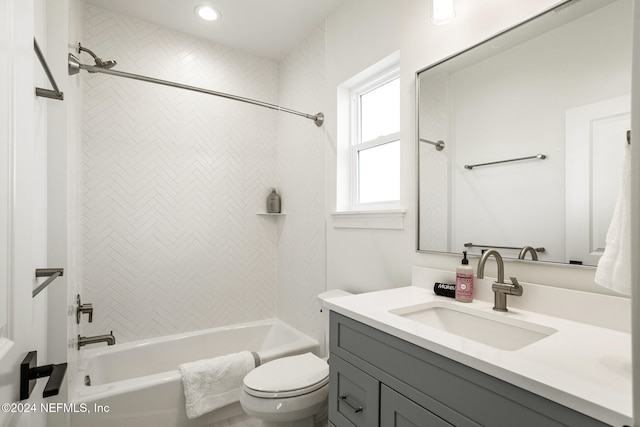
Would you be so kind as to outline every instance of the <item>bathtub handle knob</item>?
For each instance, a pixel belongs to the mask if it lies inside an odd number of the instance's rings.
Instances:
[[[88,322],[92,324],[93,316],[93,307],[91,303],[82,304],[79,293],[76,297],[77,306],[76,311],[76,323],[79,324],[81,320],[81,316],[84,312],[88,314]]]

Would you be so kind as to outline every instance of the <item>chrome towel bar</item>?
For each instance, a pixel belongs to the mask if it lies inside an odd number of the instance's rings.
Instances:
[[[437,151],[442,151],[445,146],[445,145],[444,141],[440,140],[439,140],[436,142],[431,141],[423,138],[419,138],[420,141],[426,143],[433,145],[434,145]]]
[[[468,242],[469,243],[464,243],[465,248],[466,247],[474,247],[485,248],[506,249],[521,250],[524,248],[522,247],[512,247],[504,246],[488,245],[484,245],[476,244]],[[547,250],[543,247],[540,247],[536,248],[532,248],[537,252],[543,253]]]
[[[464,168],[468,169],[472,169],[476,167],[491,165],[503,163],[519,161],[533,159],[538,159],[543,160],[547,158],[547,156],[543,154],[535,154],[537,155],[524,157],[505,160],[490,162],[478,164],[470,165],[465,165]]]

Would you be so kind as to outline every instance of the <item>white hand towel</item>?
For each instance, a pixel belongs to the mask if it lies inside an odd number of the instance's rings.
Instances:
[[[219,408],[238,401],[241,393],[244,376],[256,366],[253,354],[247,350],[238,353],[182,364],[178,368],[180,372],[184,389],[186,404],[186,413],[188,418],[192,419]]]
[[[618,293],[630,295],[631,291],[631,261],[630,252],[631,248],[630,211],[630,146],[626,144],[623,162],[621,185],[611,223],[607,233],[605,250],[598,263],[595,278],[595,282],[604,287],[609,288]]]

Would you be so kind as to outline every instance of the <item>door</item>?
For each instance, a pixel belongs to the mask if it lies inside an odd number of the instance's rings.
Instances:
[[[46,351],[44,331],[44,316],[46,312],[46,290],[33,300],[32,291],[36,284],[35,269],[46,266],[46,199],[41,200],[46,188],[45,136],[36,139],[36,130],[45,120],[45,108],[35,98],[33,37],[34,23],[33,1],[19,0],[0,0],[0,405],[0,426],[40,427],[44,425],[44,416],[39,407],[45,380],[39,380],[31,399],[23,401],[37,404],[37,413],[29,413],[23,408],[13,404],[19,401],[19,365],[29,351],[38,349],[38,365],[46,364]]]
[[[566,263],[572,262],[595,266],[604,250],[606,236],[619,190],[623,155],[627,144],[626,135],[630,127],[630,96],[626,95],[578,107],[567,111],[566,120]]]

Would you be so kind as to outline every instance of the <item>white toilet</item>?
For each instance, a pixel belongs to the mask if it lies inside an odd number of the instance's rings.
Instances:
[[[240,399],[243,410],[249,415],[262,421],[264,427],[276,426],[285,427],[315,427],[327,425],[329,367],[326,360],[311,353],[306,354],[285,357],[268,362],[249,372],[244,378],[243,390]],[[336,297],[350,295],[349,293],[339,290],[332,290],[318,295],[322,307],[325,300]],[[323,309],[323,322],[325,329],[325,343],[328,350],[328,311]]]

